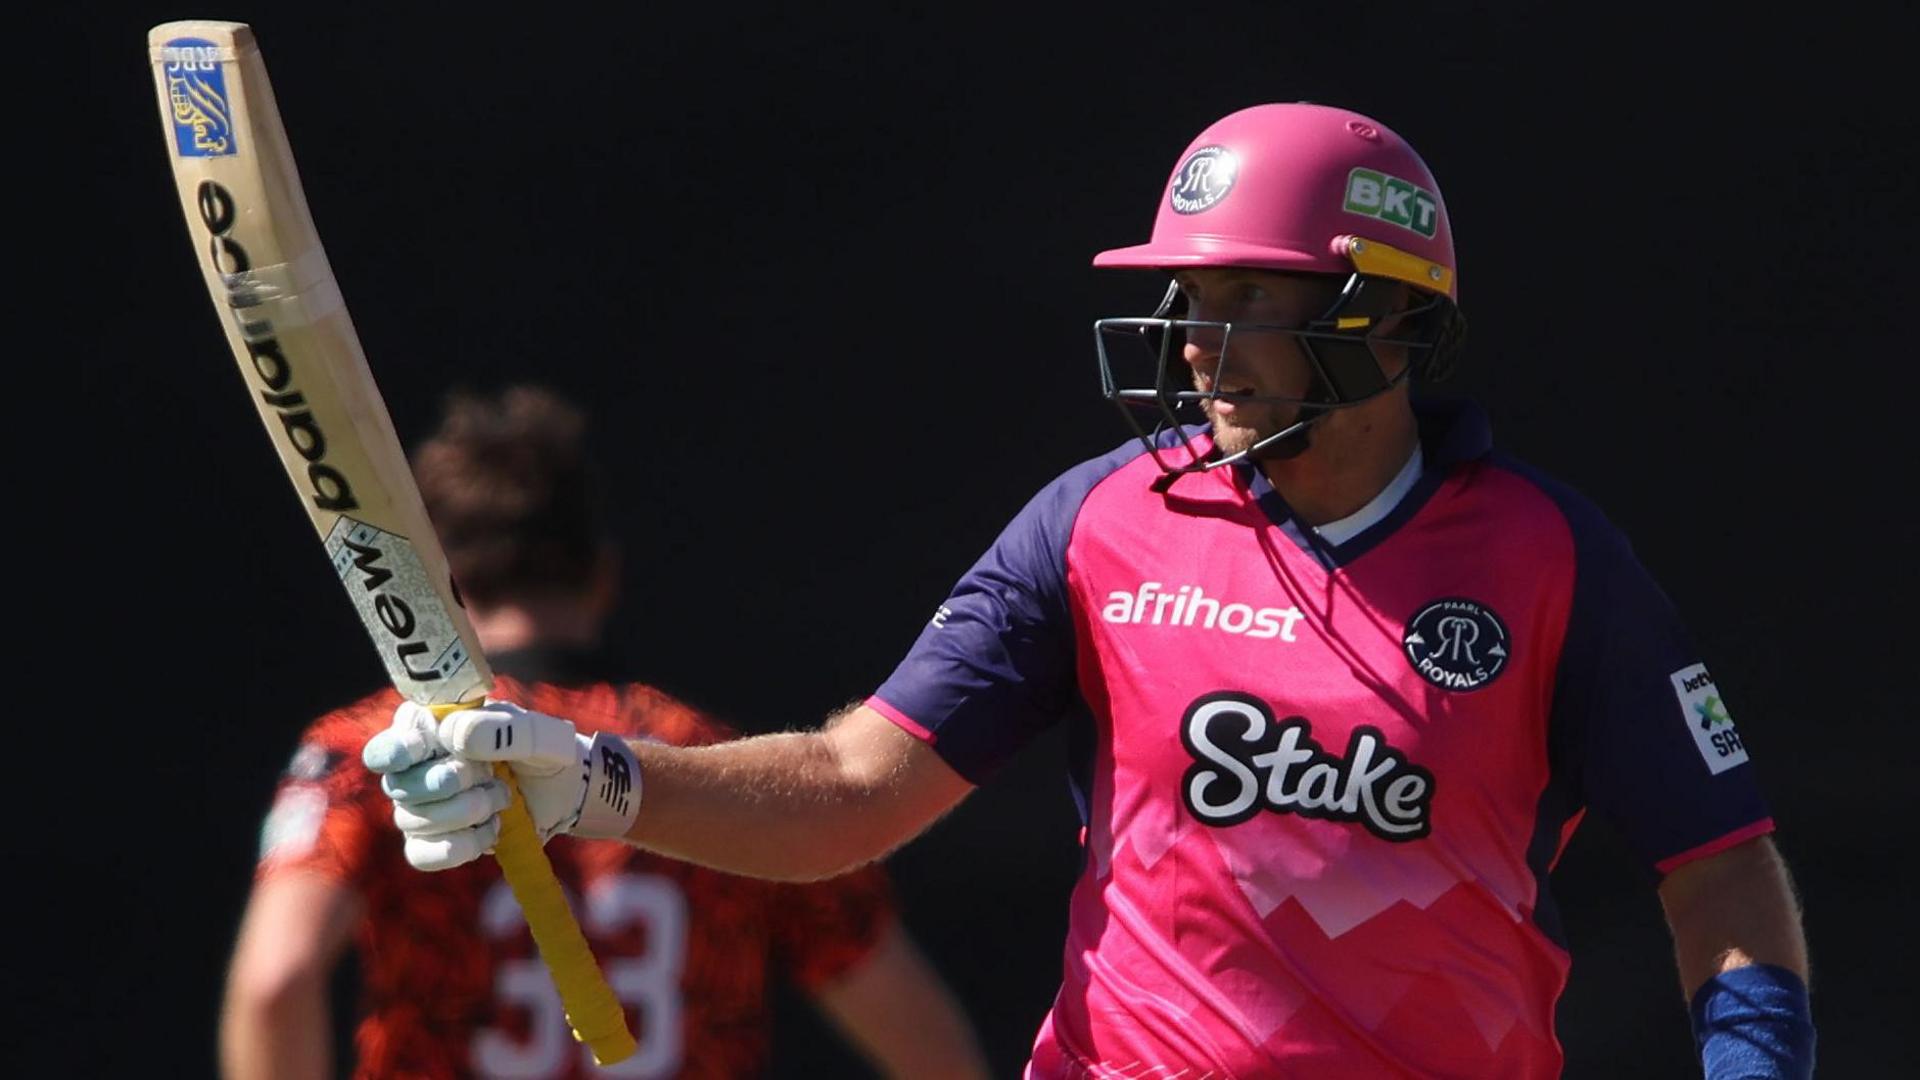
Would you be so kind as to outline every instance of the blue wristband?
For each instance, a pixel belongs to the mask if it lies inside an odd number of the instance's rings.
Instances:
[[[1727,971],[1706,982],[1696,993],[1689,1009],[1706,1080],[1803,1080],[1813,1075],[1815,1037],[1806,985],[1793,971],[1773,965],[1756,964]]]

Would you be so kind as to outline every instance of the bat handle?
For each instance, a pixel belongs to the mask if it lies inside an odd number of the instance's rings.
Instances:
[[[497,762],[493,769],[511,793],[511,804],[500,814],[501,826],[494,853],[552,978],[576,1039],[588,1045],[598,1065],[611,1065],[634,1054],[637,1043],[627,1026],[623,1007],[605,979],[572,912],[540,841],[509,765]],[[439,718],[468,704],[431,707]]]

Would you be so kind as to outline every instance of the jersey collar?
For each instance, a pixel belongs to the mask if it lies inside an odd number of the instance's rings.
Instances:
[[[1382,542],[1419,511],[1456,466],[1484,458],[1492,449],[1491,427],[1483,410],[1471,400],[1414,400],[1413,407],[1419,434],[1418,451],[1381,493],[1355,514],[1317,530],[1299,523],[1264,473],[1250,463],[1235,463],[1235,473],[1257,505],[1294,543],[1329,570],[1348,564]]]

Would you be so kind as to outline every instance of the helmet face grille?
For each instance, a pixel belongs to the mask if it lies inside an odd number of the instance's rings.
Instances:
[[[1178,285],[1171,286],[1153,316],[1099,319],[1094,325],[1103,396],[1114,404],[1166,474],[1210,470],[1239,460],[1293,456],[1305,450],[1311,427],[1335,410],[1362,404],[1390,391],[1419,369],[1423,378],[1432,377],[1442,342],[1431,335],[1463,325],[1447,297],[1415,293],[1413,307],[1395,307],[1404,292],[1394,281],[1352,273],[1326,313],[1299,326],[1189,319]],[[1243,342],[1251,335],[1285,335],[1294,341],[1307,367],[1308,391],[1297,398],[1221,390],[1241,382],[1233,377],[1236,337]],[[1209,423],[1208,404],[1219,400],[1291,408],[1291,417],[1247,449],[1227,455],[1200,450],[1189,438],[1190,429]],[[1209,386],[1202,390],[1188,362],[1185,345],[1196,332],[1218,340],[1218,361]],[[1390,375],[1376,350],[1383,344],[1407,349],[1409,362]],[[1379,337],[1378,328],[1396,316],[1415,329],[1412,336]],[[1184,453],[1163,453],[1159,436],[1179,430]]]

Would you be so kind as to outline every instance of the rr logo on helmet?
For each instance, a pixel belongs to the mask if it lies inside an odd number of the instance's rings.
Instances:
[[[1225,198],[1232,188],[1237,175],[1238,159],[1231,151],[1221,146],[1213,145],[1194,150],[1181,164],[1175,173],[1170,186],[1170,205],[1179,214],[1194,214],[1208,210]]]

